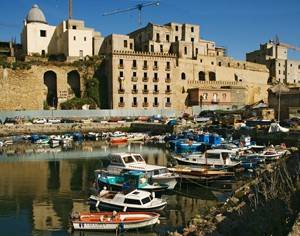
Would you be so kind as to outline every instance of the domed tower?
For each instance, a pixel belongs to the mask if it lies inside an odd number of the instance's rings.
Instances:
[[[37,4],[34,4],[28,13],[26,19],[26,23],[30,23],[35,22],[47,24],[47,22],[45,16],[43,12],[38,6]]]
[[[48,54],[51,47],[50,43],[54,32],[56,27],[52,26],[47,23],[46,18],[43,12],[35,3],[29,11],[24,21],[24,26],[21,35],[21,39],[23,50],[25,55],[44,55]]]

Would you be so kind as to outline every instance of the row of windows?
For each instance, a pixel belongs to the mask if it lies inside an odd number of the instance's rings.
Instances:
[[[124,48],[127,48],[128,46],[128,41],[126,40],[124,40]],[[133,43],[130,43],[129,46],[130,49],[133,49]]]
[[[204,100],[208,100],[208,93],[202,93],[204,94],[200,95],[203,101]],[[212,95],[213,99],[219,99],[218,94],[217,93],[213,93]],[[226,93],[222,93],[222,99],[225,100],[226,100],[227,96],[227,94]]]
[[[158,97],[154,97],[153,101],[153,105],[159,105],[159,101]],[[132,102],[133,105],[137,105],[138,103],[138,99],[137,97],[133,97]],[[122,96],[120,97],[119,98],[119,103],[123,105],[124,105],[125,101],[124,97]],[[165,102],[166,100],[166,104],[167,106],[171,104],[171,100],[170,97],[166,97]],[[143,104],[148,104],[148,99],[149,98],[145,97],[143,99]]]
[[[198,73],[198,77],[199,81],[205,81],[206,79],[206,77],[205,72],[201,71]],[[209,81],[216,81],[216,73],[214,72],[210,72],[209,71],[208,76]],[[181,78],[182,80],[186,80],[186,76],[184,72],[182,73],[181,74]]]
[[[279,62],[278,64],[279,68],[281,65]],[[290,64],[290,67],[293,67],[293,64]],[[298,69],[300,69],[300,65],[298,65]]]
[[[159,85],[154,85],[153,90],[154,92],[158,92],[159,91],[158,86]],[[137,85],[135,83],[133,86],[133,90],[137,91],[138,89]],[[143,88],[144,92],[146,90],[148,90],[148,85],[144,84]],[[167,85],[166,87],[166,91],[171,91],[170,85]]]
[[[153,73],[153,78],[158,80],[159,78],[159,77],[158,73],[154,72],[156,73]],[[124,76],[124,72],[122,71],[119,72],[119,77],[123,78]],[[135,78],[137,77],[137,72],[133,71],[135,72],[132,72],[132,77]],[[143,73],[143,78],[148,78],[148,73],[146,72]],[[170,79],[170,73],[166,73],[166,77],[164,78],[169,79]]]
[[[132,68],[136,69],[137,67],[137,62],[138,61],[134,60],[132,62]],[[119,61],[119,67],[124,67],[124,61],[125,60],[121,59]],[[148,68],[148,61],[144,60],[143,63],[143,68]],[[158,61],[154,61],[153,63],[153,67],[156,68],[158,68]],[[170,62],[168,62],[170,61],[166,62],[165,67],[166,65],[166,69],[170,69]]]

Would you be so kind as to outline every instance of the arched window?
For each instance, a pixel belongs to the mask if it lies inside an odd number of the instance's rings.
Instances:
[[[184,80],[186,79],[186,77],[185,73],[182,73],[181,75],[181,79]]]
[[[216,76],[215,72],[209,72],[209,81],[216,81]]]
[[[205,81],[205,72],[201,71],[198,73],[198,77],[199,81]]]

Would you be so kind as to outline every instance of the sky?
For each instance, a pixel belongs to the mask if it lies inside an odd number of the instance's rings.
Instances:
[[[200,25],[200,37],[206,40],[215,41],[217,46],[222,46],[226,47],[228,51],[228,55],[236,59],[245,60],[245,53],[258,49],[260,44],[272,39],[277,35],[280,41],[289,44],[300,47],[300,0],[212,0],[161,0],[159,6],[152,6],[143,8],[142,15],[142,26],[144,26],[149,22],[157,24],[164,24],[169,22],[188,23]],[[107,16],[102,16],[103,13],[116,9],[124,9],[146,1],[128,0],[73,0],[73,18],[84,20],[87,27],[94,28],[104,36],[114,33],[121,34],[126,34],[139,28],[137,10],[124,13]],[[1,0],[0,29],[0,41],[6,41],[16,38],[17,42],[20,42],[20,34],[23,25],[23,21],[33,4],[37,4],[42,9],[49,24],[56,25],[68,17],[68,0]],[[289,50],[289,57],[292,59],[300,59],[300,52]]]

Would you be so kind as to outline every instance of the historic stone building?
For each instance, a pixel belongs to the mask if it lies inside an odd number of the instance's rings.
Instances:
[[[53,26],[48,24],[43,12],[37,5],[33,5],[28,14],[25,20],[21,35],[21,42],[23,46],[23,50],[26,55],[55,55],[64,54],[67,58],[72,60],[89,56],[98,55],[103,39],[100,33],[90,28],[85,28],[84,21],[71,19],[66,20],[57,26]]]
[[[250,52],[246,54],[246,60],[252,62],[262,64],[267,66],[269,70],[270,74],[269,82],[279,82],[291,84],[300,83],[300,61],[288,59],[288,49],[290,48],[300,50],[300,49],[293,46],[273,41],[269,41],[268,43],[262,44],[260,45],[260,49]]]
[[[108,108],[112,109],[123,108],[168,109],[185,110],[195,106],[203,105],[210,109],[225,108],[230,108],[253,103],[262,99],[267,100],[267,81],[270,76],[266,66],[244,61],[238,61],[226,56],[226,50],[220,47],[216,47],[215,42],[200,39],[200,29],[199,25],[171,23],[162,26],[149,23],[146,27],[142,28],[127,35],[111,35],[105,38],[101,48],[101,53],[105,54],[105,72],[108,84]]]

